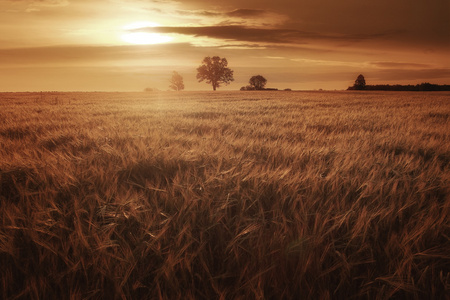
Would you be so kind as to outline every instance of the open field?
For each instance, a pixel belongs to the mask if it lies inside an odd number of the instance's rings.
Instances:
[[[184,92],[175,93],[2,93],[0,99],[0,299],[376,299],[443,299],[450,294],[450,92]]]

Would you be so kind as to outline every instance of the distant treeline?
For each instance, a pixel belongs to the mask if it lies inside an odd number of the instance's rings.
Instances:
[[[450,91],[450,85],[442,85],[427,83],[422,83],[415,85],[391,85],[387,84],[379,85],[375,85],[355,86],[348,87],[347,91],[348,90],[368,90],[391,91]]]

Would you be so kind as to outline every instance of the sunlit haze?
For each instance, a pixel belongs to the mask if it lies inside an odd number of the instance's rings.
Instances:
[[[261,74],[268,80],[267,87],[309,90],[318,89],[345,89],[353,83],[358,74],[364,74],[368,84],[416,84],[424,82],[450,84],[450,0],[387,1],[349,1],[237,0],[224,1],[212,0],[161,1],[123,0],[5,0],[0,2],[0,91],[38,91],[45,90],[78,91],[141,91],[147,88],[167,90],[172,72],[177,70],[183,77],[187,90],[209,90],[210,86],[196,81],[196,70],[205,56],[218,56],[227,58],[230,68],[234,70],[234,82],[219,90],[236,90],[246,85],[251,76]]]
[[[137,22],[129,24],[123,27],[125,33],[123,33],[121,37],[123,41],[133,44],[139,44],[143,45],[148,44],[158,44],[165,43],[169,42],[173,40],[173,38],[169,36],[156,33],[142,32],[139,30],[145,30],[148,28],[160,26],[159,24],[150,22],[143,21],[141,22]]]

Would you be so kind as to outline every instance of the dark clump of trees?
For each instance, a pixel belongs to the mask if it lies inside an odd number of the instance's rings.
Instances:
[[[366,86],[365,90],[369,90],[390,91],[450,91],[450,85],[442,85],[427,83],[420,83],[422,84],[412,85],[388,85],[390,84],[384,85],[370,85]]]
[[[267,79],[261,75],[254,75],[256,76],[252,76],[249,81],[249,85],[243,87],[242,86],[240,90],[242,91],[261,90],[279,90],[275,88],[265,88],[265,87],[267,83]]]
[[[423,83],[415,85],[398,85],[400,84],[392,85],[387,84],[377,85],[366,85],[364,76],[360,74],[355,81],[354,85],[348,88],[347,90],[357,90],[380,91],[450,91],[450,85],[442,85],[427,83]]]
[[[267,83],[267,79],[260,75],[255,75],[257,76],[252,76],[249,81],[250,86],[254,88],[256,90],[263,90],[265,86]]]
[[[214,91],[223,84],[229,84],[229,82],[234,81],[233,74],[233,70],[227,67],[228,63],[226,58],[221,58],[217,56],[211,57],[205,57],[202,62],[202,63],[197,69],[197,78],[200,83],[205,80],[207,84],[211,84]]]
[[[358,90],[364,90],[366,86],[366,82],[364,76],[361,74],[360,74],[355,81],[354,86],[353,84],[353,89]]]

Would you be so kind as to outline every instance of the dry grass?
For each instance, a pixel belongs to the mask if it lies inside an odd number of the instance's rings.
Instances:
[[[266,92],[186,93],[86,93],[0,94],[0,298],[7,299],[379,299],[444,299],[449,293],[450,282],[449,199],[450,173],[450,93]]]

